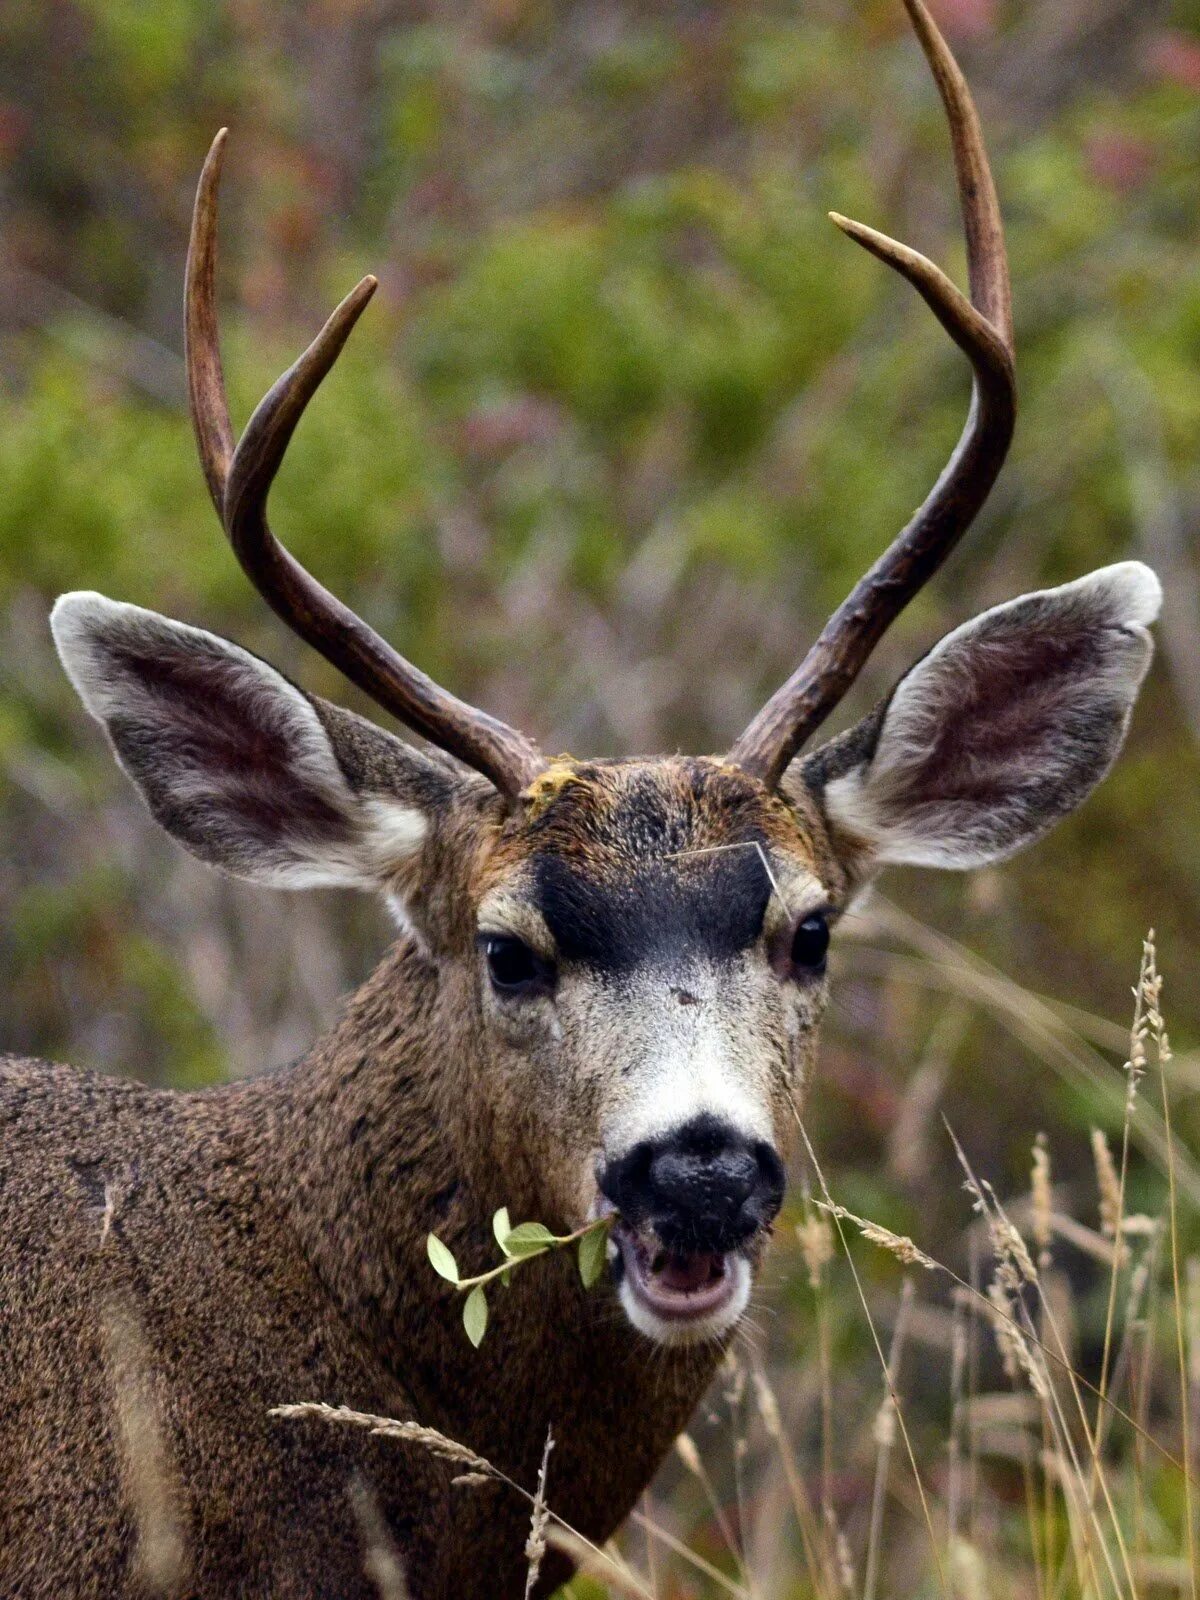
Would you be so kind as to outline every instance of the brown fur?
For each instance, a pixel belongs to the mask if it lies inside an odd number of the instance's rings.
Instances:
[[[456,1470],[414,1446],[267,1415],[277,1403],[315,1398],[429,1424],[469,1445],[531,1487],[548,1426],[557,1438],[549,1483],[553,1508],[593,1539],[607,1538],[628,1512],[705,1388],[720,1350],[654,1348],[627,1324],[607,1283],[585,1295],[566,1256],[531,1264],[494,1300],[492,1327],[478,1352],[463,1338],[460,1299],[428,1267],[423,1240],[435,1228],[470,1272],[495,1260],[489,1220],[497,1205],[563,1227],[581,1222],[540,1108],[513,1074],[495,1068],[482,1026],[473,911],[484,888],[519,865],[534,843],[616,873],[638,857],[638,841],[614,837],[610,819],[632,781],[649,782],[697,850],[757,830],[803,866],[821,866],[835,894],[841,883],[813,809],[770,798],[757,783],[713,761],[580,766],[546,803],[509,819],[494,796],[468,783],[426,847],[410,893],[425,942],[401,938],[328,1035],[298,1067],[265,1079],[198,1094],[170,1094],[19,1060],[0,1069],[0,1593],[28,1598],[143,1594],[135,1488],[116,1424],[108,1329],[115,1305],[136,1324],[162,1433],[160,1453],[183,1538],[184,1572],[171,1593],[208,1597],[369,1596],[348,1488],[355,1473],[370,1481],[407,1564],[416,1600],[520,1595],[528,1505],[504,1486],[451,1487]],[[560,1560],[548,1560],[538,1592],[546,1594],[567,1575]]]
[[[585,1294],[566,1255],[529,1263],[495,1296],[483,1349],[467,1345],[458,1295],[432,1273],[424,1240],[435,1229],[470,1275],[496,1259],[489,1218],[499,1206],[567,1233],[598,1205],[598,1167],[670,1129],[682,1096],[782,1156],[812,1063],[826,994],[822,962],[795,955],[796,928],[836,913],[880,861],[965,866],[1002,858],[1078,805],[1115,759],[1149,655],[1160,588],[1148,570],[1129,562],[993,610],[944,640],[874,715],[788,771],[776,795],[729,762],[685,758],[556,764],[514,805],[483,780],[299,691],[237,646],[98,596],[64,597],[54,618],[66,668],[159,821],[206,861],[272,883],[340,882],[389,891],[410,929],[308,1057],[288,1072],[203,1094],[167,1094],[28,1061],[0,1065],[0,1596],[30,1600],[163,1594],[211,1600],[371,1595],[350,1490],[365,1478],[407,1563],[414,1600],[503,1600],[524,1593],[526,1502],[505,1486],[453,1486],[456,1469],[411,1445],[268,1415],[277,1404],[315,1399],[424,1423],[470,1446],[529,1488],[552,1426],[551,1506],[590,1538],[605,1539],[626,1515],[705,1387],[723,1342],[683,1346],[650,1319],[655,1344],[636,1331],[632,1279]],[[489,978],[479,942],[524,940],[557,977],[516,997]],[[764,1243],[761,1221],[743,1247],[741,1291]],[[542,1595],[567,1575],[556,1557],[542,1571]],[[769,853],[772,894],[746,851]],[[1006,665],[1002,693],[987,689],[998,658]]]

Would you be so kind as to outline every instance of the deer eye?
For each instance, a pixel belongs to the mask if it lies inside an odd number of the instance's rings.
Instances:
[[[792,938],[791,957],[793,969],[798,973],[818,975],[824,971],[830,938],[830,932],[826,916],[821,913],[814,913],[801,921],[796,927]]]
[[[480,940],[484,953],[492,986],[497,993],[507,996],[518,996],[533,993],[548,993],[553,988],[554,966],[518,938],[504,935],[483,935]]]

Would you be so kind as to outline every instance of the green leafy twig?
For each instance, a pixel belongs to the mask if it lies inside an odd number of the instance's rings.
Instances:
[[[432,1232],[427,1237],[427,1255],[436,1272],[467,1296],[463,1310],[464,1327],[472,1345],[479,1347],[488,1324],[488,1307],[485,1286],[498,1278],[506,1287],[516,1266],[542,1255],[577,1244],[580,1277],[585,1289],[590,1289],[600,1277],[606,1257],[606,1244],[615,1215],[608,1214],[564,1236],[556,1236],[540,1222],[525,1222],[513,1228],[507,1208],[502,1207],[492,1216],[493,1233],[505,1259],[496,1267],[472,1277],[461,1277],[453,1252]]]

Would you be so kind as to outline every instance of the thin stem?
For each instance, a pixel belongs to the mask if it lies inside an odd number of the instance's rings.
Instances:
[[[1046,1344],[1032,1327],[1027,1328],[1014,1317],[1001,1311],[976,1285],[968,1282],[944,1264],[922,1251],[921,1256],[932,1264],[932,1269],[943,1274],[970,1295],[987,1317],[999,1316],[1028,1337],[1044,1357],[1053,1363],[1091,1394],[1098,1395],[1097,1387]],[[1167,1464],[1182,1472],[1186,1470],[1184,1463],[1164,1445],[1146,1428],[1140,1428],[1134,1418],[1110,1398],[1106,1398],[1105,1405],[1114,1416],[1125,1422],[1149,1443]],[[850,1214],[828,1201],[814,1201],[838,1220]],[[978,1479],[972,1478],[972,1500]]]
[[[913,1446],[895,1388],[891,1381],[887,1362],[854,1259],[849,1250],[839,1210],[835,1205],[799,1111],[793,1103],[792,1110],[806,1151],[839,1235],[891,1398],[912,1471],[928,1536],[936,1572],[938,1588],[944,1600],[948,1600],[949,1592],[938,1542],[923,1482]]]
[[[1169,1055],[1162,1038],[1156,1040],[1164,1123],[1167,1138],[1170,1241],[1181,1408],[1182,1457],[1185,1464],[1184,1483],[1184,1509],[1188,1568],[1192,1600],[1197,1600],[1198,1590],[1197,1558],[1191,1478],[1190,1401],[1177,1220],[1177,1201],[1174,1163],[1171,1157],[1171,1133],[1170,1104],[1165,1067]]]
[[[565,1236],[552,1236],[546,1243],[509,1257],[496,1267],[476,1276],[458,1279],[455,1285],[460,1291],[468,1291],[477,1286],[491,1282],[525,1262],[575,1243],[593,1232],[610,1229],[614,1220],[612,1215],[606,1215]]]
[[[894,1442],[892,1419],[896,1415],[893,1395],[898,1382],[914,1292],[911,1279],[904,1280],[885,1373],[885,1381],[888,1392],[877,1416],[877,1452],[870,1518],[866,1573],[864,1581],[864,1600],[875,1600],[881,1546],[885,1493]]]

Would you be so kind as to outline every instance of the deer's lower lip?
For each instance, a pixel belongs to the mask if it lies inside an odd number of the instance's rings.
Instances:
[[[710,1317],[722,1310],[737,1293],[732,1254],[712,1252],[671,1252],[644,1238],[619,1222],[612,1231],[630,1288],[655,1316],[667,1321],[685,1321]]]

